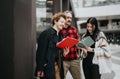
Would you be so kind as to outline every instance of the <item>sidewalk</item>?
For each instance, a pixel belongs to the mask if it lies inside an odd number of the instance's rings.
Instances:
[[[103,74],[101,77],[101,79],[120,79],[120,64],[116,64],[113,62],[112,64],[113,68],[113,72],[108,74]],[[109,45],[111,52],[112,50],[112,53],[116,53],[120,52],[120,45],[115,45],[111,44]],[[73,79],[70,73],[68,71],[66,78],[67,79]],[[83,71],[81,71],[82,73],[82,79],[84,79],[84,76]],[[115,59],[117,57],[113,56],[112,59]],[[82,70],[82,66],[81,65],[81,70]],[[116,52],[114,52],[114,51],[115,51]],[[120,58],[119,59],[120,61]],[[117,58],[117,60],[118,60],[118,59]],[[82,62],[81,61],[81,63],[82,63]]]
[[[117,49],[120,50],[120,45],[118,45],[110,44],[109,46],[111,50]]]

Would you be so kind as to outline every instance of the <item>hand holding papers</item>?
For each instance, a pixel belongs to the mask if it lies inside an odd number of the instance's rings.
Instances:
[[[69,47],[70,48],[75,45],[79,42],[78,40],[70,37],[67,37],[65,38],[61,41],[57,43],[57,47],[60,48],[64,48]]]
[[[78,46],[82,47],[89,46],[90,47],[93,43],[94,45],[94,40],[89,36],[87,37],[86,37],[78,43]]]

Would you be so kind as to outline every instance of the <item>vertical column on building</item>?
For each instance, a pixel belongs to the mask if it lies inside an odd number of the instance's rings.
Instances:
[[[70,0],[62,0],[62,5],[63,3],[62,7],[63,11],[70,10]]]
[[[36,49],[35,50],[36,43],[35,45],[36,37],[36,21],[35,23],[36,15],[36,0],[15,0],[14,5],[14,79],[32,79],[33,73],[33,63],[35,51]]]
[[[108,29],[112,30],[110,29],[114,28],[112,26],[112,20],[110,18],[108,21],[108,27],[107,25]]]
[[[36,7],[35,4],[35,0],[1,0],[0,5],[0,12],[1,10],[0,19],[0,52],[0,70],[1,74],[0,75],[0,79],[34,79],[32,78],[33,74],[33,62],[35,51],[36,34],[35,15],[35,11]]]
[[[0,73],[1,71],[0,75],[0,79],[13,79],[14,77],[14,64],[13,60],[14,54],[14,38],[13,23],[13,19],[14,21],[13,16],[13,7],[14,3],[13,0],[6,0],[8,1],[4,0],[1,0],[0,3]]]
[[[53,10],[53,14],[58,13],[56,12],[61,12],[61,0],[53,0],[53,5],[54,3]]]

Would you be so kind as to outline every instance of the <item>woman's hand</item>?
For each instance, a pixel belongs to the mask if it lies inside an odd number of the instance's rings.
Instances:
[[[66,56],[69,52],[69,47],[67,47],[63,49],[63,55]]]
[[[37,73],[37,77],[40,77],[38,78],[43,77],[44,77],[44,71],[38,71]]]
[[[83,53],[87,53],[87,50],[85,48],[81,48],[83,51]]]
[[[81,49],[83,47],[79,47],[81,46],[76,45],[77,49]]]
[[[85,49],[89,52],[93,52],[93,48],[86,46]]]

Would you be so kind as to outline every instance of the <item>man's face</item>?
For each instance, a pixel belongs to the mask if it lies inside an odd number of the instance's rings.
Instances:
[[[72,14],[70,13],[65,13],[66,18],[65,27],[66,28],[71,25],[72,19]]]

